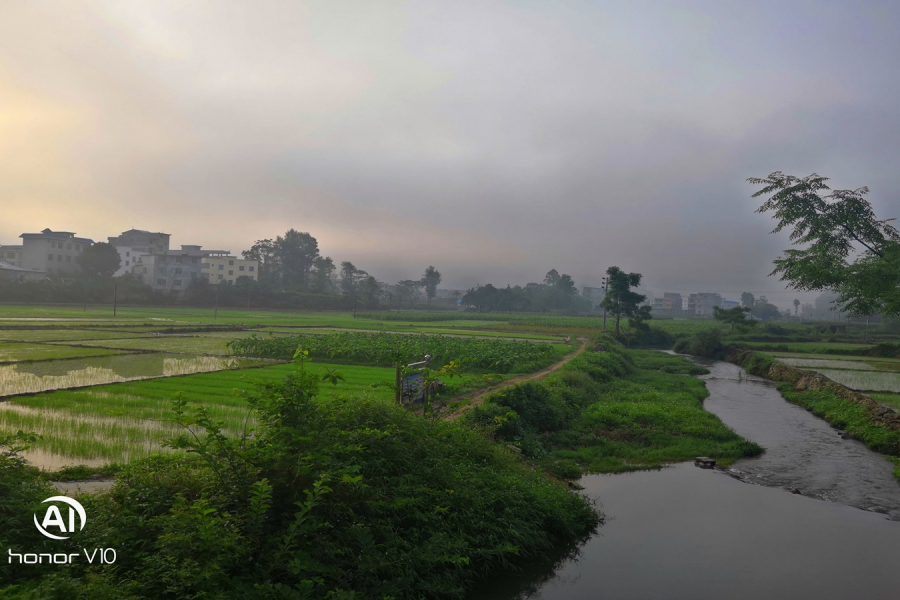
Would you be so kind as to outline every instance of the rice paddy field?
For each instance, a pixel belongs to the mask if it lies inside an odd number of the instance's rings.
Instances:
[[[393,398],[395,371],[388,364],[392,344],[409,354],[440,349],[440,360],[467,360],[478,369],[462,369],[460,375],[448,381],[448,392],[473,389],[501,372],[530,372],[560,359],[574,347],[560,343],[571,334],[566,321],[557,329],[502,331],[495,320],[476,319],[415,320],[415,313],[398,320],[356,318],[346,313],[304,313],[219,310],[217,317],[209,310],[182,308],[120,309],[115,318],[104,308],[0,306],[0,437],[20,430],[39,434],[40,440],[24,454],[34,464],[49,469],[78,464],[97,466],[130,460],[165,450],[164,441],[181,432],[173,421],[172,404],[176,397],[205,408],[231,433],[252,426],[245,396],[262,383],[281,380],[293,370],[289,350],[302,333],[305,344],[327,349],[306,367],[322,379],[321,394]],[[252,338],[270,340],[283,350],[279,356],[236,356],[232,344]],[[334,371],[342,375],[335,385],[323,379]],[[366,336],[373,336],[366,351],[356,348]],[[404,360],[422,360],[412,355]]]

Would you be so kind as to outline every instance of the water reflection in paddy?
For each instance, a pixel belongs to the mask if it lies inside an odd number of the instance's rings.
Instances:
[[[246,367],[265,362],[259,360],[228,357],[173,355],[158,353],[154,354],[137,354],[67,360],[46,361],[0,366],[0,397],[18,394],[127,381],[157,377],[165,377]]]

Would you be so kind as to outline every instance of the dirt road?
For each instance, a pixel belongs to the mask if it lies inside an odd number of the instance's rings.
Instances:
[[[514,377],[496,386],[477,392],[473,395],[463,395],[449,400],[447,404],[467,398],[471,398],[469,403],[443,416],[443,420],[454,421],[473,408],[481,404],[486,396],[515,385],[526,382],[540,380],[561,368],[581,353],[587,348],[588,342],[587,338],[577,338],[580,345],[577,351],[569,355],[561,361],[539,371]]]

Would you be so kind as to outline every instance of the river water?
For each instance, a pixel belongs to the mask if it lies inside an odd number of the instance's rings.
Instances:
[[[785,402],[772,383],[748,375],[732,364],[713,361],[703,363],[712,372],[704,377],[711,394],[704,405],[737,432],[767,448],[763,457],[738,461],[727,471],[702,470],[687,462],[657,471],[612,475],[593,475],[582,478],[584,493],[597,500],[608,521],[571,557],[536,565],[515,577],[499,578],[473,593],[472,598],[566,600],[609,598],[617,600],[692,599],[782,599],[813,598],[817,600],[854,598],[884,600],[900,598],[900,521],[900,489],[889,462],[856,441],[841,439],[838,432],[803,409]],[[801,494],[788,492],[795,487]]]

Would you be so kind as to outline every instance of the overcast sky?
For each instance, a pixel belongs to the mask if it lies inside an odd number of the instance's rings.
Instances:
[[[784,304],[817,296],[790,292],[768,274],[787,237],[770,235],[772,217],[753,213],[759,204],[745,179],[779,170],[800,176],[814,172],[831,177],[834,188],[871,187],[870,199],[880,217],[898,216],[900,3],[803,1],[507,2],[449,0],[438,2],[213,0],[74,2],[5,0],[0,12],[0,243],[19,243],[18,234],[50,227],[102,241],[130,227],[171,233],[173,246],[195,244],[238,252],[293,227],[317,237],[322,255],[353,262],[385,282],[419,277],[428,264],[438,267],[448,288],[540,281],[550,268],[572,275],[578,285],[598,285],[608,265],[642,273],[651,291],[719,291],[736,300],[744,289]]]

